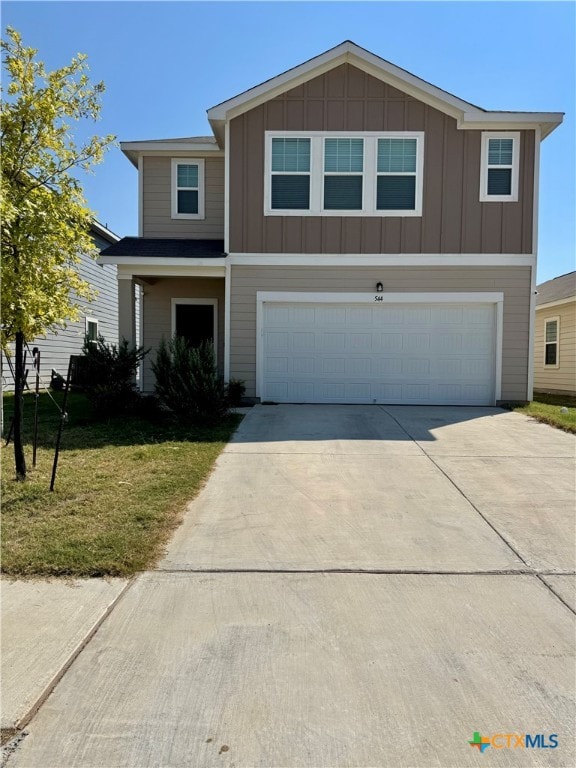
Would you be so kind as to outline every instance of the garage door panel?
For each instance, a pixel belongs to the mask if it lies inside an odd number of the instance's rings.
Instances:
[[[395,306],[321,305],[276,304],[266,302],[264,306],[263,323],[262,399],[283,402],[314,402],[458,404],[492,404],[494,400],[495,337],[495,305],[407,305]]]

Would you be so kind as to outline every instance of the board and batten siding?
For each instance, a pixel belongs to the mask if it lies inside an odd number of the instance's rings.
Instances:
[[[519,202],[483,203],[479,202],[481,131],[456,129],[456,120],[348,64],[344,64],[231,120],[230,127],[230,253],[532,253],[533,190],[535,133],[529,130],[520,132]],[[423,217],[332,217],[264,216],[264,140],[266,130],[309,131],[420,131],[425,132],[423,207]]]
[[[224,157],[205,157],[205,219],[172,219],[171,214],[171,156],[144,156],[143,161],[143,237],[155,238],[223,239],[224,235]],[[187,158],[178,158],[184,162]]]
[[[218,345],[217,354],[218,371],[223,372],[224,350],[224,311],[225,297],[224,278],[181,278],[159,278],[153,285],[143,284],[143,345],[151,350],[144,361],[143,372],[143,391],[153,392],[155,379],[151,367],[156,355],[157,349],[162,339],[169,340],[172,335],[172,299],[218,299],[217,330]]]
[[[534,389],[542,391],[555,392],[564,392],[576,395],[576,297],[572,302],[536,310],[535,331],[534,378]],[[544,365],[545,345],[545,323],[547,319],[559,318],[559,341],[558,354],[559,364],[557,368]]]
[[[92,258],[83,254],[78,268],[81,278],[89,283],[96,294],[96,299],[92,303],[84,299],[76,300],[81,308],[81,316],[78,321],[68,322],[65,327],[29,342],[30,351],[37,346],[41,354],[41,378],[42,386],[49,386],[52,369],[65,377],[68,370],[70,356],[81,354],[86,331],[86,318],[98,320],[98,330],[108,343],[118,344],[118,302],[117,265],[100,265]],[[3,359],[3,389],[13,389],[13,381],[8,364]],[[29,372],[28,382],[31,387],[34,381],[31,355],[26,361]],[[109,242],[95,238],[96,246],[100,249],[109,246]]]
[[[347,292],[374,292],[377,282],[383,282],[385,292],[504,292],[502,368],[502,400],[525,400],[527,396],[531,271],[530,267],[342,267],[267,267],[233,266],[231,280],[231,303],[230,376],[246,381],[246,396],[255,397],[256,370],[256,291]]]

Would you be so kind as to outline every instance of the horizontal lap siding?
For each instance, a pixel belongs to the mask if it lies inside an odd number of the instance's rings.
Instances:
[[[521,131],[520,201],[515,203],[479,203],[479,186],[481,131],[458,130],[454,119],[381,82],[350,65],[342,65],[233,119],[230,124],[230,252],[251,253],[531,253],[533,191],[534,131]],[[423,217],[283,217],[263,215],[264,136],[265,130],[341,131],[425,131]]]
[[[159,280],[153,285],[144,284],[143,311],[143,345],[151,350],[144,362],[143,390],[149,392],[154,390],[154,377],[151,366],[162,338],[168,340],[172,333],[171,298],[194,299],[218,299],[218,321],[217,325],[218,343],[217,357],[219,370],[223,372],[224,345],[224,278],[168,278]]]
[[[571,303],[545,309],[537,310],[535,328],[534,383],[534,389],[563,391],[576,394],[576,301]],[[545,339],[545,320],[559,317],[560,342],[559,347],[559,368],[544,367]]]
[[[68,323],[56,333],[52,332],[29,343],[30,350],[37,346],[41,354],[41,379],[44,386],[49,385],[52,369],[66,377],[70,356],[80,354],[83,346],[86,326],[86,317],[98,320],[99,333],[104,336],[107,342],[116,344],[118,340],[118,310],[117,269],[115,265],[99,265],[87,255],[82,255],[78,269],[81,277],[90,284],[96,296],[93,302],[82,299],[77,299],[81,312],[80,320]],[[3,359],[3,370],[4,388],[13,389],[13,380],[8,366]],[[29,356],[27,363],[29,370],[29,382],[32,382],[31,360]],[[108,246],[109,242],[99,243],[99,247]]]
[[[502,399],[526,400],[528,363],[530,268],[482,267],[457,268],[449,267],[358,267],[354,268],[332,267],[261,267],[233,266],[232,270],[231,291],[231,377],[245,379],[248,396],[255,396],[256,330],[256,291],[350,292],[374,292],[377,281],[383,282],[386,292],[488,292],[503,291],[504,297],[503,368]]]
[[[205,219],[199,220],[171,219],[171,157],[144,157],[143,205],[143,236],[155,238],[174,237],[178,238],[219,239],[224,238],[224,159],[220,157],[216,158],[205,158]]]

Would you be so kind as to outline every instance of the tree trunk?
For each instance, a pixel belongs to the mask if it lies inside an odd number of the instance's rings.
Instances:
[[[24,336],[22,332],[17,332],[15,338],[15,380],[14,385],[15,389],[14,410],[13,442],[14,446],[15,466],[17,480],[25,480],[27,471],[23,443],[23,401],[24,379]]]

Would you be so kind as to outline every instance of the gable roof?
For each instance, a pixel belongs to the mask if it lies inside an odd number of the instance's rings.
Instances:
[[[576,270],[564,275],[556,277],[537,286],[536,306],[537,306],[572,298],[576,298]]]
[[[220,145],[224,143],[224,126],[227,120],[239,115],[283,93],[344,63],[348,63],[437,109],[455,118],[460,129],[515,129],[540,127],[543,138],[551,132],[562,122],[563,113],[520,112],[488,111],[463,100],[443,90],[370,52],[348,40],[323,53],[285,72],[210,108],[207,113],[209,121]]]

